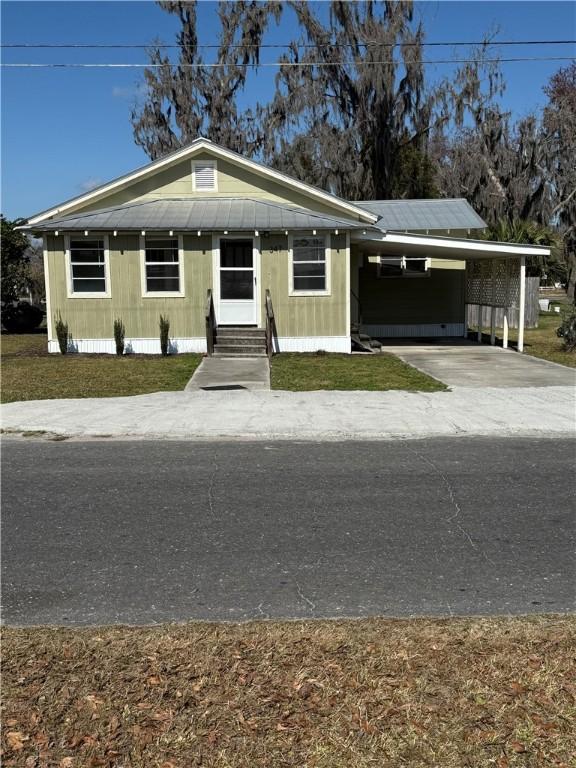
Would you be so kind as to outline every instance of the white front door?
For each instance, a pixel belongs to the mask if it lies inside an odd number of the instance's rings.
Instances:
[[[258,272],[258,251],[252,238],[220,238],[219,242],[218,263],[218,283],[217,320],[218,324],[229,325],[258,325],[258,304],[257,300],[258,290],[257,282]]]

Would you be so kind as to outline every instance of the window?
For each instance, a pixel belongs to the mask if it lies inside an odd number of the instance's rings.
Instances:
[[[321,293],[327,293],[329,289],[328,284],[327,253],[325,238],[321,237],[299,237],[293,239],[291,252],[292,256],[292,292]]]
[[[197,161],[192,163],[193,191],[217,191],[217,169],[215,161]]]
[[[78,295],[85,297],[104,297],[108,295],[107,288],[107,251],[105,238],[84,238],[70,238],[68,246],[70,269],[70,296]]]
[[[144,238],[144,262],[143,291],[144,295],[155,294],[181,294],[182,277],[179,241],[178,237],[148,237]]]
[[[378,266],[378,278],[401,277],[425,277],[430,275],[430,260],[425,257],[381,257]]]

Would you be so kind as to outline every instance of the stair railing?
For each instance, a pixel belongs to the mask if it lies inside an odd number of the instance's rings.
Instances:
[[[216,328],[216,320],[213,300],[212,289],[208,288],[205,311],[205,322],[206,336],[207,354],[212,357],[214,350],[214,343]]]
[[[360,299],[356,293],[351,289],[350,292],[352,298],[354,298],[357,304],[357,309],[358,325],[362,327],[362,320],[363,322],[362,313],[362,306],[360,300]]]
[[[274,351],[273,348],[273,340],[275,329],[275,319],[270,290],[266,288],[265,295],[266,328],[266,350],[269,360],[272,356]]]

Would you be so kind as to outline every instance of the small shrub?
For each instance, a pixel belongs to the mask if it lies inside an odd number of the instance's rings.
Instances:
[[[41,308],[24,301],[14,305],[6,306],[2,312],[2,322],[6,329],[10,333],[28,333],[34,330],[41,324],[43,317],[43,312]]]
[[[64,322],[59,312],[55,319],[55,329],[60,351],[63,355],[67,354],[70,338],[69,329],[68,324]]]
[[[160,344],[161,352],[162,356],[167,356],[169,351],[169,335],[170,323],[168,318],[160,315],[159,327],[160,333]]]
[[[124,354],[125,340],[125,327],[121,319],[114,319],[114,336],[116,352],[116,355],[121,356]]]
[[[576,309],[573,309],[564,317],[561,325],[556,331],[557,336],[563,339],[563,349],[570,352],[576,351]]]

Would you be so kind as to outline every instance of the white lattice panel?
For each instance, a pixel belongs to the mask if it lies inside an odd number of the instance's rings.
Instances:
[[[467,261],[466,272],[466,303],[471,304],[500,307],[514,306],[518,302],[520,290],[520,282],[519,275],[520,263],[519,259],[479,259]]]

